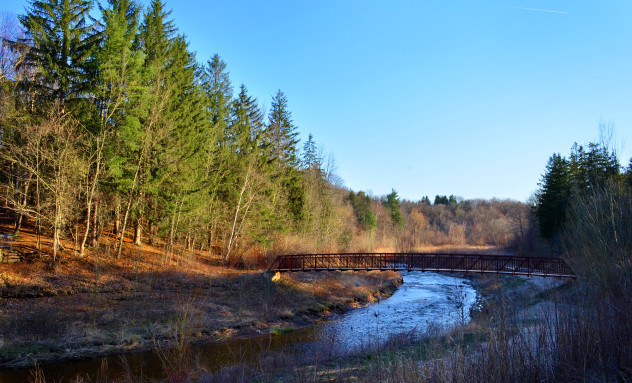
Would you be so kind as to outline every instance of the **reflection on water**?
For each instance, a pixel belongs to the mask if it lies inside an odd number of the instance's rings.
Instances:
[[[338,352],[349,352],[365,347],[372,347],[387,340],[389,336],[407,333],[425,331],[431,326],[444,327],[469,322],[469,310],[476,301],[476,292],[466,279],[429,272],[410,272],[403,275],[404,283],[389,299],[335,317],[329,321],[288,333],[245,340],[234,340],[216,344],[196,345],[192,347],[198,364],[208,371],[215,371],[230,365],[254,361],[264,351],[282,351],[296,355],[318,353],[324,357],[331,356],[334,349]],[[105,360],[110,373],[119,374],[123,372],[122,357],[135,376],[151,379],[161,377],[162,365],[157,355],[151,351],[120,356],[113,356],[88,360],[49,364],[42,366],[47,379],[67,382],[78,375],[93,379]],[[0,382],[26,382],[29,377],[29,370],[0,370]]]

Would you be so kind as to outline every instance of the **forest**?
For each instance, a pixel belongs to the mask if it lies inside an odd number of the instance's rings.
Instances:
[[[414,339],[426,358],[395,347],[383,362],[379,352],[360,358],[362,381],[381,381],[383,376],[404,377],[390,381],[629,381],[632,377],[632,258],[632,161],[623,164],[608,140],[573,145],[568,156],[556,153],[549,158],[535,193],[528,201],[465,199],[453,194],[409,200],[401,198],[395,188],[385,196],[348,188],[336,172],[336,160],[309,131],[305,142],[291,112],[291,97],[280,89],[268,97],[269,109],[243,84],[232,83],[228,64],[217,53],[194,53],[163,0],[152,0],[145,9],[133,0],[109,0],[100,4],[89,0],[32,0],[22,15],[0,14],[0,230],[10,236],[23,261],[16,265],[1,261],[4,247],[0,248],[0,301],[12,303],[0,307],[0,367],[26,367],[38,362],[146,350],[162,353],[165,371],[183,381],[194,370],[188,344],[259,336],[307,325],[328,315],[382,299],[397,289],[402,277],[394,272],[318,273],[289,276],[276,285],[260,276],[274,255],[317,252],[474,251],[562,257],[578,278],[525,303],[511,298],[523,282],[517,277],[473,277],[488,300],[480,310],[478,324]],[[517,318],[518,305],[536,302],[554,305],[522,323]],[[262,376],[248,368],[228,371],[247,378]],[[286,367],[304,374],[304,365]],[[337,364],[333,371],[348,373]]]
[[[7,14],[2,18],[2,66],[0,76],[0,187],[4,214],[12,220],[15,238],[26,223],[36,228],[38,254],[56,260],[65,253],[81,257],[104,242],[112,245],[119,259],[129,246],[155,245],[164,250],[163,264],[175,255],[193,251],[221,257],[225,263],[259,265],[272,253],[316,251],[395,249],[411,250],[430,245],[505,245],[517,235],[527,234],[529,207],[521,202],[470,200],[437,195],[433,204],[427,196],[418,202],[401,201],[395,190],[385,197],[347,190],[337,175],[334,155],[326,155],[310,133],[306,142],[299,142],[299,128],[294,124],[287,96],[280,90],[271,96],[270,110],[266,112],[244,84],[233,86],[227,65],[217,53],[200,63],[162,1],[154,0],[145,12],[134,1],[112,0],[97,9],[92,1],[33,2],[18,20]],[[52,238],[52,244],[43,244],[42,237]],[[97,21],[90,17],[96,12],[101,16]]]

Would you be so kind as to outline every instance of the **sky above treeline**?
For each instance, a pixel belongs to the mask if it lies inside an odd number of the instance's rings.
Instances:
[[[200,1],[170,1],[166,4],[179,31],[185,34],[200,63],[217,53],[226,61],[235,90],[243,83],[267,110],[272,96],[279,88],[285,93],[303,143],[310,132],[319,146],[335,157],[337,172],[348,188],[384,195],[395,189],[403,199],[417,200],[426,195],[455,195],[467,198],[509,198],[525,202],[535,191],[550,154],[567,154],[575,141],[581,144],[600,140],[600,125],[612,128],[611,142],[626,167],[632,154],[632,3],[628,0],[595,1],[591,0],[444,0],[376,1],[372,0]],[[0,8],[16,14],[23,14],[27,1],[4,2]]]

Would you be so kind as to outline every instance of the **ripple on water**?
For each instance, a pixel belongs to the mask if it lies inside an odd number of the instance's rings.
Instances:
[[[429,326],[448,327],[461,322],[469,322],[469,311],[476,301],[476,292],[467,279],[429,272],[410,272],[403,275],[404,283],[390,298],[363,308],[351,311],[329,322],[321,324],[316,330],[320,339],[335,339],[341,351],[349,351],[359,347],[378,344],[384,341],[390,336],[427,330]]]

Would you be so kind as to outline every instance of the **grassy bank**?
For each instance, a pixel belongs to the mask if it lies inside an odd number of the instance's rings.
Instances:
[[[284,367],[283,372],[258,371],[243,365],[251,374],[248,379],[242,379],[243,373],[233,369],[214,374],[210,381],[224,381],[245,382],[254,377],[269,382],[318,382],[341,381],[372,382],[502,381],[503,375],[513,369],[523,369],[524,377],[535,376],[540,365],[533,360],[548,354],[542,352],[552,346],[550,329],[552,317],[572,288],[572,282],[555,279],[502,276],[472,276],[471,280],[482,299],[471,313],[472,321],[464,326],[452,328],[429,328],[422,332],[400,335],[389,340],[381,349],[337,359]]]
[[[198,254],[189,254],[185,260],[166,265],[161,264],[162,254],[156,249],[146,246],[131,253],[124,254],[123,260],[117,261],[106,249],[83,258],[67,257],[53,267],[44,259],[35,258],[11,265],[0,265],[0,367],[30,366],[36,361],[43,362],[65,360],[175,346],[182,342],[214,342],[234,338],[256,336],[307,325],[333,312],[340,312],[391,293],[401,281],[399,274],[392,272],[328,273],[302,273],[283,276],[278,283],[270,283],[259,270],[238,270],[221,266],[218,260]]]

